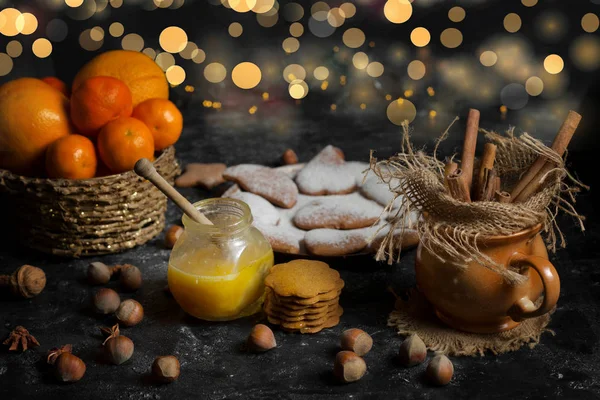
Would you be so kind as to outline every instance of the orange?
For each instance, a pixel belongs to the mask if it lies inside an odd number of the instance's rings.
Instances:
[[[87,79],[74,91],[71,100],[71,118],[79,133],[89,137],[95,137],[100,129],[109,122],[120,117],[126,117],[131,116],[133,110],[131,93],[128,87],[120,80],[112,77],[104,76],[100,76]]]
[[[69,89],[67,85],[61,80],[55,77],[46,77],[41,79],[43,81],[58,90],[62,93],[67,97],[71,96],[70,95]]]
[[[67,98],[60,92],[38,79],[28,78],[21,78],[6,83],[0,87],[0,168],[7,169],[15,173],[29,175],[41,174],[43,170],[45,150],[52,142],[64,136],[74,132],[69,120],[69,103]]]
[[[164,73],[158,65],[150,58],[142,53],[132,51],[120,50],[113,50],[101,54],[97,56],[89,62],[79,71],[74,80],[72,89],[74,91],[87,79],[94,76],[109,76],[117,78],[123,81],[131,90],[134,107],[145,100],[152,98],[163,98],[167,99],[169,94],[169,87]]]
[[[151,99],[143,102],[136,106],[133,112],[132,116],[144,122],[153,134],[154,140],[155,150],[161,150],[174,144],[180,137],[183,127],[183,118],[181,113],[175,105],[171,101],[164,99]]]
[[[65,136],[57,140],[50,145],[46,152],[46,170],[50,178],[82,179],[86,179],[94,177],[96,173],[97,161],[94,145],[92,141],[84,136],[75,134]]]
[[[123,117],[110,122],[102,128],[98,136],[97,143],[100,158],[113,173],[120,173],[125,171],[132,170],[136,162],[141,158],[145,158],[152,159],[154,152],[154,143],[152,134],[144,123],[134,118],[128,117]]]

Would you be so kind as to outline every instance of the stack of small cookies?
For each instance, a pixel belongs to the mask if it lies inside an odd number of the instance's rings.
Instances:
[[[324,329],[338,325],[343,310],[339,304],[339,296],[344,286],[344,282],[337,271],[330,268],[325,262],[310,260],[294,260],[288,263],[275,265],[265,279],[266,291],[264,310],[270,323],[281,326],[285,331],[305,333],[316,333]]]

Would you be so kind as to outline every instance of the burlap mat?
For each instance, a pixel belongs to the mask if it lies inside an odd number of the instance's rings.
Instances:
[[[438,319],[429,303],[418,290],[414,289],[408,292],[408,299],[404,300],[398,297],[396,302],[395,309],[388,318],[388,326],[395,327],[400,335],[407,336],[416,332],[430,350],[453,356],[483,356],[487,350],[495,355],[517,350],[526,344],[532,349],[539,343],[541,334],[545,332],[549,332],[554,335],[554,332],[546,328],[550,320],[550,313],[539,317],[526,320],[516,327],[510,330],[495,334],[477,334],[458,331],[445,325]]]

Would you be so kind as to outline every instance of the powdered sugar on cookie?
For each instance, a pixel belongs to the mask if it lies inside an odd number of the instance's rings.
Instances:
[[[393,188],[398,186],[400,182],[396,179],[394,179],[389,183],[381,182],[379,178],[375,176],[369,176],[362,186],[360,190],[363,195],[368,198],[375,201],[386,208],[394,198],[394,193],[390,190],[390,186]],[[402,203],[402,197],[400,196],[395,200],[393,209],[397,208]]]
[[[286,174],[275,169],[253,164],[242,164],[225,169],[223,175],[225,179],[233,181],[237,183],[245,190],[263,197],[275,205],[285,208],[291,208],[296,204],[298,193],[298,188],[291,178]]]
[[[239,191],[229,195],[228,197],[240,200],[244,202],[249,206],[255,223],[261,225],[275,225],[280,221],[279,212],[273,205],[263,198],[252,193]]]
[[[384,209],[377,203],[367,199],[358,193],[354,193],[350,195],[345,195],[329,196],[314,200],[298,210],[293,220],[294,224],[299,228],[309,230],[321,228],[344,229],[354,229],[366,227],[371,225],[377,221]]]
[[[305,166],[296,176],[296,182],[301,193],[309,195],[325,195],[350,193],[356,189],[356,180],[353,174],[346,167],[343,155],[340,149],[334,147],[330,145],[326,147]]]

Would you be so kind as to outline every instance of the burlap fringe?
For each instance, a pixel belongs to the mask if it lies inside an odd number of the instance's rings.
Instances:
[[[396,243],[398,230],[402,231],[414,210],[421,214],[416,226],[422,245],[443,262],[451,262],[459,268],[466,268],[467,264],[474,261],[501,275],[511,284],[521,284],[526,277],[499,264],[481,252],[477,245],[482,237],[513,234],[542,222],[548,249],[554,252],[558,245],[566,247],[566,241],[556,221],[556,217],[561,210],[574,217],[583,231],[583,217],[576,212],[573,206],[576,193],[586,186],[571,176],[565,167],[564,159],[541,142],[527,134],[515,137],[513,127],[504,135],[483,130],[487,139],[497,144],[496,167],[503,182],[503,190],[509,191],[531,164],[541,155],[555,163],[556,167],[545,176],[541,190],[524,203],[477,202],[465,203],[450,197],[444,185],[444,162],[438,159],[438,147],[448,136],[451,125],[437,140],[432,157],[421,150],[415,150],[412,146],[408,124],[404,124],[401,149],[399,153],[387,160],[379,161],[371,153],[371,169],[382,182],[387,183],[396,198],[387,206],[386,211],[394,210],[394,218],[380,230],[386,229],[390,232],[382,242],[376,254],[377,261],[387,259],[389,264],[399,261],[401,246]],[[395,204],[397,196],[402,196],[401,205]]]
[[[548,332],[554,335],[553,331],[546,328],[550,320],[550,313],[524,321],[516,327],[507,331],[494,334],[477,334],[458,331],[443,324],[435,315],[431,306],[417,290],[411,290],[408,300],[397,299],[396,308],[390,315],[388,319],[388,326],[396,328],[399,335],[408,336],[415,333],[422,339],[429,350],[440,352],[452,356],[483,356],[487,351],[495,355],[518,350],[526,344],[531,348],[535,347],[540,341],[542,333]]]

